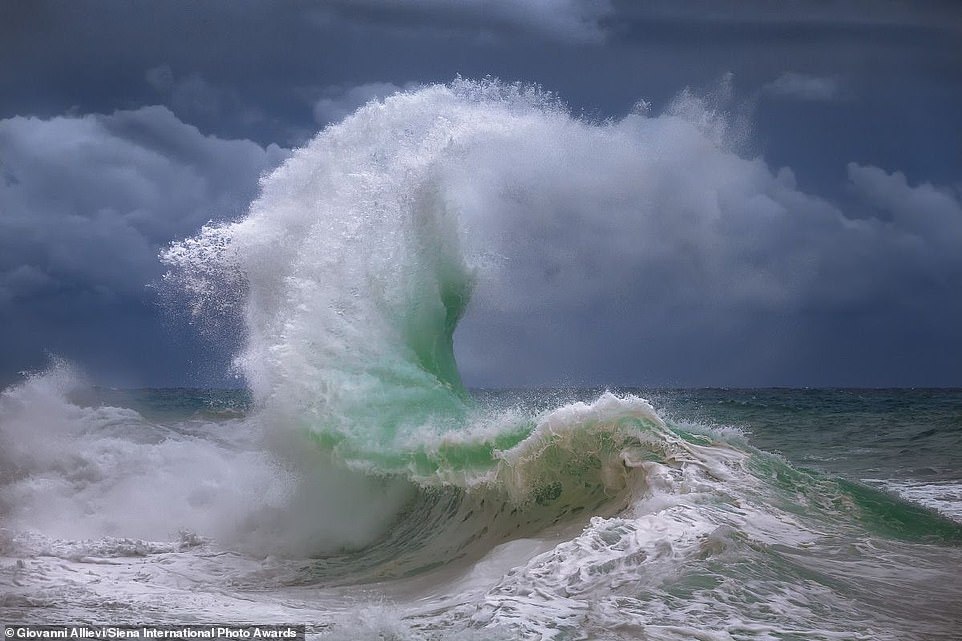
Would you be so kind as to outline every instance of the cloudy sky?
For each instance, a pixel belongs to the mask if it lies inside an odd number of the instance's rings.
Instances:
[[[571,166],[524,167],[513,174],[521,191],[503,208],[525,208],[523,237],[552,236],[553,251],[529,250],[530,259],[501,290],[482,287],[456,339],[464,376],[470,385],[585,384],[703,386],[829,385],[898,386],[962,385],[962,44],[962,5],[947,2],[858,0],[832,2],[548,0],[333,0],[325,2],[0,2],[0,384],[59,355],[76,362],[100,382],[117,385],[221,385],[229,382],[229,353],[238,345],[235,326],[201,337],[157,286],[164,269],[156,256],[173,241],[195,234],[206,221],[237,219],[258,193],[258,180],[321,130],[373,99],[462,76],[534,83],[560,96],[577,120],[609,124],[622,143],[598,152],[590,130],[584,135],[582,185],[546,180],[543,172],[571,172]],[[687,134],[678,124],[717,111],[726,135]],[[628,115],[643,113],[648,120],[640,129]]]

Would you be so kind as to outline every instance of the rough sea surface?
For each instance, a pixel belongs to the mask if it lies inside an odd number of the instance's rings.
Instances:
[[[311,636],[342,639],[955,639],[962,628],[962,474],[962,390],[565,390],[472,392],[469,434],[422,435],[422,441],[364,466],[344,463],[320,448],[296,454],[268,443],[247,392],[181,389],[118,391],[83,387],[67,369],[57,369],[4,392],[0,404],[0,434],[3,438],[0,549],[0,620],[6,623],[278,622],[307,624]]]

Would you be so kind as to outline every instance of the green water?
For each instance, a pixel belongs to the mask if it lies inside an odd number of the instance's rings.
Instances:
[[[962,389],[666,389],[620,388],[613,390],[647,397],[661,414],[680,427],[734,428],[745,437],[737,437],[764,451],[781,454],[796,467],[837,474],[850,480],[869,478],[933,481],[962,481]],[[114,390],[101,388],[84,394],[80,401],[86,404],[109,404],[132,407],[149,418],[168,419],[181,417],[230,418],[251,411],[250,394],[243,389],[156,389]],[[472,390],[471,394],[478,407],[521,407],[528,411],[548,410],[573,401],[589,401],[597,397],[602,388],[577,389],[509,390]],[[493,441],[462,450],[445,452],[444,456],[464,459],[463,464],[484,462],[494,448],[502,449],[517,443],[532,427],[529,423],[498,435]]]

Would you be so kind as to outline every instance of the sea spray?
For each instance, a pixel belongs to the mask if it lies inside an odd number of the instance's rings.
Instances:
[[[732,148],[735,130],[724,111],[688,91],[657,116],[635,111],[618,120],[595,122],[572,115],[556,97],[533,86],[459,80],[400,93],[371,103],[323,131],[262,181],[262,192],[242,219],[208,224],[198,235],[174,243],[161,257],[169,267],[167,282],[189,294],[192,312],[217,316],[230,307],[243,319],[246,335],[236,361],[260,408],[285,424],[364,454],[395,449],[411,432],[431,425],[438,433],[461,428],[470,409],[454,354],[465,354],[472,378],[530,381],[534,370],[556,381],[574,375],[572,363],[598,361],[597,335],[628,341],[633,354],[651,327],[684,322],[658,299],[668,289],[697,307],[761,309],[805,285],[811,256],[785,252],[762,273],[749,236],[765,246],[784,237],[785,211],[811,208],[809,219],[833,226],[839,213],[797,191],[789,172],[773,172],[759,159],[741,158]],[[538,350],[511,349],[520,343]]]
[[[644,254],[659,255],[677,246],[711,242],[711,234],[740,230],[757,214],[726,213],[749,194],[764,192],[769,202],[798,202],[791,180],[730,152],[732,133],[724,114],[687,91],[658,118],[635,112],[618,121],[596,123],[572,117],[556,97],[531,86],[460,80],[401,93],[369,104],[324,131],[263,180],[262,192],[243,219],[206,226],[196,237],[175,243],[161,256],[170,268],[168,279],[186,290],[198,315],[237,301],[246,326],[245,346],[235,361],[250,385],[267,444],[293,472],[308,477],[348,474],[353,502],[382,514],[383,536],[390,537],[392,513],[401,521],[427,507],[410,498],[426,487],[444,495],[430,500],[463,507],[476,487],[485,486],[510,509],[547,505],[564,496],[582,511],[625,504],[648,491],[650,464],[707,466],[721,450],[701,461],[642,399],[604,396],[584,412],[571,405],[545,415],[485,410],[474,405],[462,385],[454,356],[453,335],[475,291],[488,306],[540,305],[542,293],[562,282],[567,300],[590,309],[608,277],[633,264],[641,277],[634,284],[644,290]],[[324,480],[306,484],[296,513],[326,512],[320,497],[329,491]],[[574,260],[560,261],[564,238],[602,236],[606,251],[581,254],[594,243],[576,243]],[[772,284],[756,281],[750,288],[724,287],[727,301],[750,304]],[[675,188],[684,162],[695,163],[700,189],[665,198]],[[563,519],[549,508],[540,516],[524,516],[534,529]],[[682,240],[668,218],[676,214],[693,219]],[[396,496],[393,507],[375,507],[374,497]],[[566,278],[571,265],[586,271],[588,277]],[[726,479],[725,465],[712,464],[716,479]],[[761,213],[766,231],[775,219]],[[561,432],[543,427],[561,421]]]
[[[390,447],[398,431],[437,422],[440,429],[455,426],[465,413],[465,395],[454,360],[453,332],[469,301],[474,275],[461,249],[460,205],[441,180],[445,163],[478,140],[523,125],[523,121],[541,114],[542,97],[536,92],[492,84],[483,87],[464,83],[456,90],[440,86],[370,104],[340,124],[328,128],[264,181],[263,191],[246,218],[230,224],[206,227],[197,238],[174,244],[163,259],[176,270],[169,275],[193,293],[199,311],[221,290],[246,289],[247,344],[237,360],[259,404],[325,439],[347,439],[374,448]],[[479,94],[469,100],[466,91]]]

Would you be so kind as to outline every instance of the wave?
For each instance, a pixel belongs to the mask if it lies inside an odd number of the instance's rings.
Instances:
[[[457,432],[470,423],[474,409],[455,362],[454,333],[474,298],[482,296],[489,308],[537,302],[541,280],[558,277],[551,256],[559,221],[546,218],[548,211],[575,222],[585,233],[618,236],[620,223],[595,212],[607,208],[629,217],[617,203],[635,198],[648,202],[644,194],[608,193],[607,185],[620,176],[637,173],[646,182],[662,184],[666,167],[648,154],[678,142],[718,150],[725,135],[724,119],[690,96],[663,120],[634,112],[618,123],[593,123],[572,117],[556,97],[533,86],[461,80],[400,93],[371,103],[321,133],[262,181],[262,190],[245,217],[232,222],[207,224],[196,236],[172,244],[160,257],[169,267],[166,282],[187,294],[195,316],[216,323],[228,309],[242,317],[247,336],[234,364],[248,382],[259,412],[280,427],[309,432],[323,443],[338,443],[342,454],[361,462],[408,446],[412,433]],[[588,308],[601,289],[581,281],[565,294]],[[603,249],[583,258],[596,280],[603,281],[607,262]],[[569,194],[577,203],[563,202],[559,194]],[[524,283],[521,291],[500,285]]]
[[[954,627],[952,611],[959,592],[952,577],[943,577],[944,590],[907,603],[904,595],[919,593],[962,548],[962,526],[930,510],[859,484],[794,467],[779,456],[754,449],[736,432],[666,421],[642,398],[605,393],[593,401],[535,413],[520,408],[475,413],[462,431],[410,433],[407,447],[360,464],[356,450],[341,458],[338,443],[321,443],[313,432],[291,431],[296,452],[279,450],[270,424],[255,410],[243,418],[211,420],[204,416],[155,424],[129,408],[82,404],[75,375],[60,367],[0,393],[0,556],[11,573],[0,575],[5,607],[25,622],[65,607],[62,619],[76,618],[68,603],[99,603],[95,593],[68,581],[65,593],[46,590],[80,567],[85,575],[141,582],[171,608],[169,616],[243,620],[253,598],[260,613],[277,600],[291,605],[284,616],[317,610],[328,638],[378,638],[386,630],[403,630],[402,638],[448,638],[452,630],[476,629],[480,638],[558,638],[612,628],[651,632],[655,638],[690,638],[700,630],[804,631],[815,638],[893,638],[912,612],[923,613],[912,633],[931,639]],[[368,590],[395,604],[361,625],[348,614]],[[158,609],[139,609],[133,596],[109,594],[109,603],[131,599],[131,610],[110,610],[123,621],[157,620]],[[224,582],[242,598],[243,608],[224,594]],[[182,576],[193,577],[183,593]]]
[[[329,555],[368,549],[395,536],[386,548],[416,547],[430,521],[449,551],[435,556],[444,559],[558,525],[629,508],[674,474],[696,474],[704,486],[728,496],[732,477],[752,485],[764,474],[795,479],[789,467],[745,468],[758,455],[718,433],[703,437],[667,423],[641,398],[604,394],[591,404],[572,403],[547,412],[484,409],[474,402],[462,384],[454,357],[454,333],[482,276],[490,276],[483,244],[497,229],[487,208],[493,193],[512,192],[512,175],[498,166],[503,150],[520,149],[510,162],[528,162],[549,141],[560,136],[585,149],[614,144],[610,128],[573,119],[554,96],[530,86],[461,80],[402,93],[369,105],[323,132],[262,181],[262,191],[247,215],[237,221],[207,225],[195,237],[176,242],[162,254],[169,283],[185,291],[196,316],[216,320],[228,310],[243,317],[247,336],[235,362],[249,382],[253,403],[247,414],[213,423],[200,416],[162,425],[129,410],[79,407],[65,399],[74,377],[63,367],[4,394],[5,432],[22,470],[4,481],[6,511],[20,514],[40,496],[31,480],[38,473],[64,498],[64,511],[82,509],[94,515],[89,532],[120,537],[118,511],[161,504],[182,514],[153,514],[142,520],[136,536],[155,534],[172,523],[288,555]],[[35,417],[26,406],[47,406],[57,442],[30,435]],[[719,124],[703,113],[691,135],[718,135]],[[638,113],[623,125],[643,142],[648,121]],[[47,527],[65,527],[56,510],[37,509]],[[466,525],[449,532],[441,517],[461,518]],[[153,483],[150,469],[164,475],[163,483]],[[23,398],[46,394],[51,398],[27,403]]]
[[[667,422],[642,398],[605,393],[590,403],[576,402],[533,415],[519,408],[475,413],[472,424],[457,432],[411,434],[408,446],[359,462],[357,451],[342,452],[341,443],[320,441],[314,433],[297,433],[300,457],[279,456],[260,415],[213,421],[206,416],[165,424],[151,423],[129,408],[81,405],[70,398],[83,384],[63,365],[0,394],[0,436],[5,474],[0,483],[0,512],[12,529],[42,535],[17,539],[19,547],[67,558],[113,549],[115,555],[148,554],[198,545],[209,537],[248,550],[315,559],[292,582],[341,584],[409,576],[452,563],[475,561],[501,544],[518,539],[575,536],[595,518],[663,510],[667,504],[684,504],[708,517],[718,505],[753,503],[759,520],[794,521],[795,533],[843,525],[908,540],[962,542],[962,527],[929,510],[859,484],[796,469],[781,458],[752,448],[740,434]],[[726,525],[743,532],[748,522],[740,517]]]
[[[173,269],[167,276],[193,295],[193,308],[202,314],[226,300],[240,300],[247,329],[246,345],[236,360],[263,411],[275,413],[318,434],[386,448],[397,434],[433,422],[448,428],[457,427],[466,410],[466,397],[454,359],[453,334],[470,298],[475,273],[462,252],[460,212],[442,177],[462,147],[541,115],[545,103],[539,93],[493,84],[460,83],[452,87],[434,86],[369,105],[321,133],[264,181],[262,192],[244,219],[225,225],[207,225],[198,236],[173,245],[162,257]]]

